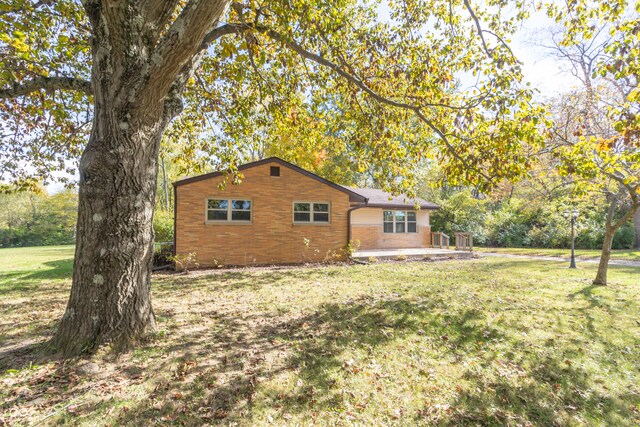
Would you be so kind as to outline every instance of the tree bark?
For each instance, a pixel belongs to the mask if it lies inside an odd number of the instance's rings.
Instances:
[[[94,114],[92,132],[79,166],[80,178],[76,248],[72,287],[68,306],[50,346],[67,357],[93,351],[102,344],[112,344],[118,351],[130,347],[149,330],[156,327],[151,302],[150,276],[154,240],[152,222],[157,187],[159,146],[168,122],[181,111],[180,93],[201,57],[201,43],[206,34],[225,11],[227,0],[206,1],[190,0],[162,40],[152,38],[145,31],[154,26],[144,22],[144,17],[156,15],[163,19],[164,14],[143,10],[145,2],[114,2],[107,6],[98,0],[84,2],[92,28],[92,91],[94,98]]]
[[[145,125],[137,123],[125,131],[114,122],[113,109],[99,107],[94,122],[94,127],[89,143],[80,163],[80,182],[76,248],[72,290],[66,311],[53,341],[54,348],[66,355],[92,351],[102,344],[111,343],[120,348],[126,347],[155,325],[150,292],[150,268],[153,255],[153,242],[152,219],[156,193],[157,159],[160,138],[164,129],[161,119]]]
[[[80,180],[76,246],[72,288],[66,311],[52,342],[54,349],[65,355],[73,355],[92,351],[102,344],[111,343],[119,350],[131,345],[148,330],[156,326],[151,304],[150,273],[154,243],[152,221],[155,202],[158,168],[158,155],[161,137],[172,115],[162,103],[153,108],[139,109],[139,99],[117,95],[136,91],[145,83],[129,64],[122,64],[123,69],[113,69],[122,78],[112,79],[111,74],[100,70],[94,71],[94,118],[92,132],[79,166]]]
[[[596,277],[592,284],[603,286],[607,285],[607,280],[608,264],[610,259],[613,240],[615,234],[618,229],[628,221],[637,213],[640,206],[638,203],[638,198],[634,195],[631,196],[633,202],[632,206],[626,212],[618,221],[614,222],[614,216],[616,207],[619,199],[619,195],[616,195],[608,197],[609,205],[606,217],[605,232],[600,260]]]
[[[597,272],[596,277],[593,282],[594,285],[605,286],[607,285],[608,264],[610,260],[612,244],[614,235],[616,230],[608,224],[607,224],[605,228],[605,233],[603,243],[602,250]]]
[[[635,229],[635,237],[634,248],[639,249],[640,249],[640,209],[637,209],[635,213],[633,218]]]

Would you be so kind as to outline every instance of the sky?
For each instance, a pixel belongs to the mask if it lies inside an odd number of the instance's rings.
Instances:
[[[540,91],[539,96],[541,100],[547,99],[561,93],[566,92],[577,85],[577,81],[572,75],[562,68],[556,59],[549,55],[548,51],[539,45],[545,44],[545,40],[549,40],[549,29],[553,27],[553,21],[542,12],[537,12],[526,21],[518,32],[514,34],[511,45],[512,52],[523,62],[523,72],[525,80]]]

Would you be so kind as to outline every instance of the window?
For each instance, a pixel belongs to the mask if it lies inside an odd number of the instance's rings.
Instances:
[[[293,223],[330,223],[329,203],[296,202],[293,203]]]
[[[393,233],[394,231],[394,224],[393,211],[384,211],[383,214],[383,220],[384,232],[387,233]]]
[[[412,233],[416,233],[417,231],[417,223],[416,212],[408,211],[407,212],[407,232]]]
[[[246,222],[251,222],[251,209],[252,205],[251,201],[247,200],[210,199],[207,199],[207,206],[206,221],[223,221]]]
[[[273,177],[279,177],[280,175],[280,167],[278,166],[271,166],[270,169],[270,176]]]
[[[405,211],[395,211],[395,233],[402,233],[406,232],[406,218],[407,216]]]
[[[415,211],[383,211],[383,229],[384,233],[417,233],[417,219]]]

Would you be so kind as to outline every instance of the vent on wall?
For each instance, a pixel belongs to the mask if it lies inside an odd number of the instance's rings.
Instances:
[[[270,176],[273,177],[279,177],[280,175],[280,167],[278,166],[271,166],[270,169]]]

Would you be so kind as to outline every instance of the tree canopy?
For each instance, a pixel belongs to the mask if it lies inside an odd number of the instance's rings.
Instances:
[[[180,155],[198,165],[227,167],[250,157],[272,154],[302,160],[303,166],[321,168],[325,158],[342,159],[342,168],[331,168],[331,178],[349,180],[350,171],[374,170],[379,182],[398,182],[390,178],[411,175],[411,165],[427,157],[439,157],[450,179],[490,187],[503,178],[521,175],[529,165],[526,147],[540,143],[536,131],[543,119],[542,110],[531,103],[532,91],[521,84],[522,67],[507,45],[509,35],[527,14],[524,2],[490,1],[481,7],[466,1],[406,0],[401,2],[272,0],[233,2],[220,25],[210,31],[202,43],[203,60],[185,86],[183,114],[173,122],[164,139],[167,146],[179,146]],[[84,147],[92,118],[90,28],[84,8],[76,1],[38,2],[15,0],[4,5],[0,17],[0,49],[3,67],[0,76],[0,111],[2,115],[2,179],[25,186],[35,178],[50,178],[53,170],[70,169]],[[176,1],[160,28],[149,28],[146,36],[159,38],[174,26],[182,4]]]

